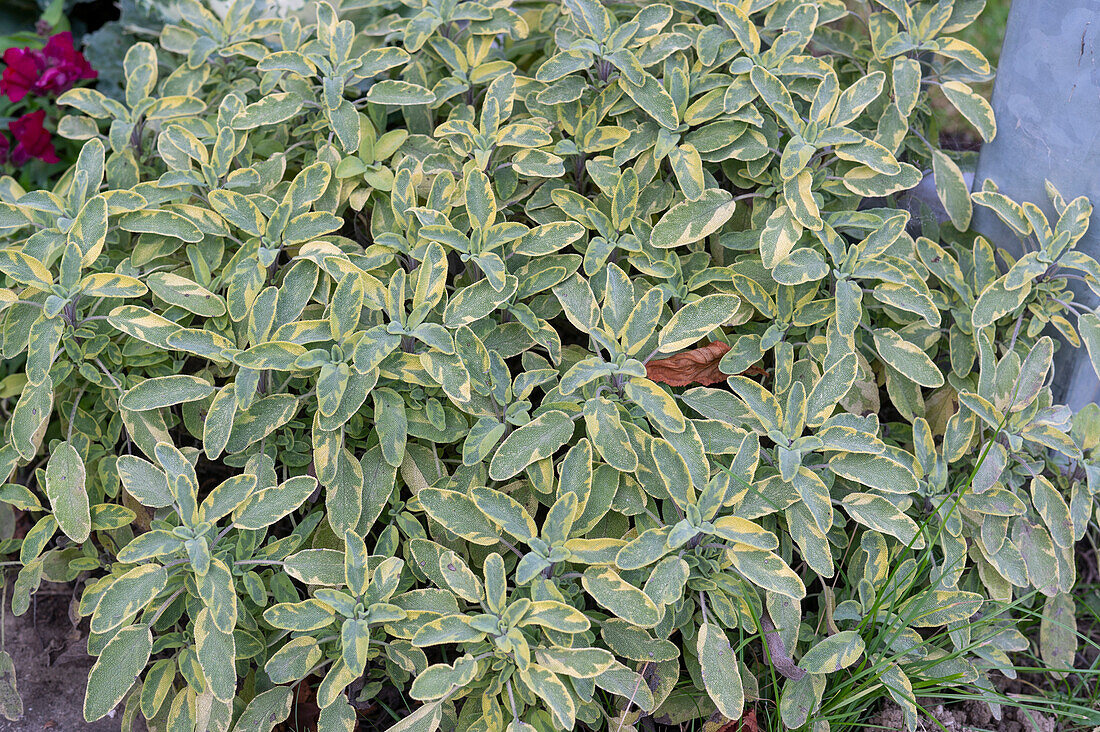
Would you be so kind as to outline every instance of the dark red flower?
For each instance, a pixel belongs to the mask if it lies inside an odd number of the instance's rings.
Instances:
[[[36,95],[59,94],[71,88],[80,80],[97,78],[97,74],[82,54],[74,48],[71,32],[66,32],[52,35],[42,50],[26,48],[19,49],[13,48],[4,52],[3,61],[7,65],[0,80],[0,94],[6,95],[14,102],[20,101],[29,93]]]
[[[50,133],[42,126],[46,111],[42,109],[26,114],[10,123],[9,127],[17,144],[11,152],[10,158],[12,163],[19,166],[24,164],[33,158],[39,159],[47,163],[58,163],[59,159],[53,146]]]
[[[0,79],[0,94],[6,95],[12,102],[19,102],[34,88],[39,79],[44,60],[40,51],[24,48],[9,48],[4,53],[2,58],[6,66]]]
[[[0,135],[0,166],[8,164],[10,149],[10,142],[6,135]]]
[[[59,94],[73,87],[75,83],[83,79],[95,79],[98,75],[83,55],[74,48],[71,32],[66,31],[51,36],[42,52],[45,63],[45,67],[36,86],[36,91],[43,93],[51,92]]]

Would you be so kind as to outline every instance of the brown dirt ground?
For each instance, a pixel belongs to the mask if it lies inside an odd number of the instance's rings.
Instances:
[[[120,728],[120,719],[107,717],[91,725],[83,720],[82,711],[87,674],[95,659],[86,654],[87,629],[75,625],[70,618],[69,607],[74,597],[72,586],[45,583],[33,599],[29,610],[21,617],[13,616],[8,603],[4,620],[5,649],[12,657],[16,671],[18,690],[24,703],[24,715],[21,720],[11,721],[0,718],[0,732],[117,732]]]
[[[935,732],[945,730],[949,732],[1058,732],[1055,719],[1037,712],[1017,709],[1002,708],[1002,720],[994,719],[987,705],[979,702],[966,702],[948,707],[926,702],[922,705],[928,713],[920,718],[916,732]],[[866,729],[884,731],[904,731],[904,714],[898,706],[892,704],[887,706],[874,717]]]

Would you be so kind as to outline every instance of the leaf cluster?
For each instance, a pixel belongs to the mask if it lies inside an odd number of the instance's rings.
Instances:
[[[1052,398],[1053,326],[1100,365],[1100,317],[1073,302],[1071,280],[1100,291],[1100,264],[1079,250],[1092,207],[1050,191],[1050,208],[1008,200],[991,181],[971,198],[955,154],[930,145],[934,100],[941,95],[989,139],[996,130],[989,106],[969,87],[992,73],[979,51],[952,36],[978,18],[983,1],[680,0],[673,3],[347,0],[277,17],[259,0],[235,0],[221,16],[196,0],[180,0],[178,19],[126,53],[122,99],[84,88],[65,93],[61,133],[84,143],[78,160],[52,190],[23,191],[10,177],[0,181],[0,328],[2,332],[0,549],[19,557],[12,610],[22,614],[42,581],[83,581],[79,612],[90,619],[89,721],[123,703],[123,729],[143,716],[152,730],[269,730],[289,715],[296,683],[315,684],[322,731],[355,729],[357,711],[394,686],[405,701],[394,730],[613,729],[738,717],[777,673],[778,716],[787,728],[828,729],[817,713],[830,680],[887,667],[879,683],[916,718],[912,689],[949,676],[981,687],[1028,642],[1016,628],[1013,598],[1045,596],[1044,659],[1064,663],[1072,618],[1073,549],[1092,519],[1100,472],[1096,409],[1074,415]],[[719,385],[670,388],[649,378],[646,364],[712,342],[724,344]],[[914,226],[897,200],[930,170],[951,224]],[[974,204],[991,208],[1023,242],[992,242],[968,230]],[[15,511],[33,517],[33,528],[15,539]],[[982,631],[967,623],[980,612],[997,613]],[[930,628],[952,652],[922,642]]]

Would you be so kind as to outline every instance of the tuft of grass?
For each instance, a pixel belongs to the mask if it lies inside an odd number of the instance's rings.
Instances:
[[[1100,584],[1080,586],[1076,594],[1078,627],[1073,630],[1090,663],[1072,668],[1049,668],[1039,659],[1036,644],[1040,634],[1042,596],[1036,590],[1006,602],[986,599],[979,616],[971,619],[968,635],[959,635],[950,627],[929,632],[915,648],[898,642],[905,631],[918,623],[921,615],[935,608],[935,603],[921,601],[936,592],[935,576],[947,573],[954,567],[940,565],[934,550],[950,515],[956,511],[996,438],[995,434],[984,447],[974,471],[945,496],[919,525],[923,548],[915,549],[916,538],[894,561],[887,578],[878,588],[872,607],[856,627],[867,646],[860,663],[854,668],[829,676],[818,712],[810,717],[804,729],[813,731],[818,723],[826,722],[830,731],[875,729],[869,721],[885,702],[916,708],[917,723],[925,729],[946,729],[923,705],[922,700],[932,698],[938,703],[982,702],[999,711],[1014,709],[1054,718],[1062,732],[1084,732],[1100,726]],[[1004,629],[1004,616],[1024,618],[1018,629],[1035,643],[1013,656],[1013,663],[1004,670],[1033,688],[1035,693],[1008,693],[984,682],[967,680],[955,669],[985,643]],[[783,683],[768,657],[769,679],[762,680],[756,718],[761,730],[786,732],[779,711]],[[855,587],[859,580],[847,574],[848,564],[840,563],[835,587]],[[891,683],[894,667],[902,670],[913,686],[909,690]],[[744,637],[742,648],[754,641],[768,653],[763,632]],[[1094,548],[1098,543],[1091,533],[1087,540]]]

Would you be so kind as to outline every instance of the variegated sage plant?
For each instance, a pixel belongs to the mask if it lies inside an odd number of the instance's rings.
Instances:
[[[913,681],[947,676],[983,688],[1026,645],[1013,603],[1045,615],[1041,654],[1052,666],[1072,664],[1074,545],[1085,533],[1100,486],[1100,417],[1054,404],[1050,387],[1054,350],[1081,345],[1100,371],[1100,318],[1073,301],[1071,278],[1100,292],[1100,265],[1077,248],[1093,210],[1085,199],[1013,202],[988,181],[971,197],[956,154],[936,147],[937,105],[950,104],[987,140],[996,133],[991,108],[970,86],[992,77],[985,58],[953,34],[977,19],[985,0],[627,0],[328,0],[282,16],[261,0],[235,0],[221,16],[196,0],[178,0],[179,20],[126,54],[123,97],[78,88],[63,94],[60,133],[84,143],[78,160],[53,190],[23,191],[11,177],[0,181],[0,307],[2,315],[0,547],[13,558],[12,612],[24,613],[41,582],[79,582],[93,656],[84,713],[92,721],[120,706],[123,729],[269,731],[290,714],[295,685],[313,686],[321,731],[350,730],[373,699],[402,700],[393,730],[594,730],[739,718],[770,683],[783,725],[825,731],[817,710],[832,678],[884,663],[882,683],[916,723]],[[647,364],[719,343],[718,381],[673,387],[650,378]],[[914,223],[898,198],[930,174],[950,221]],[[992,209],[1020,241],[991,241],[968,231],[974,204]],[[890,645],[865,640],[889,626]]]

